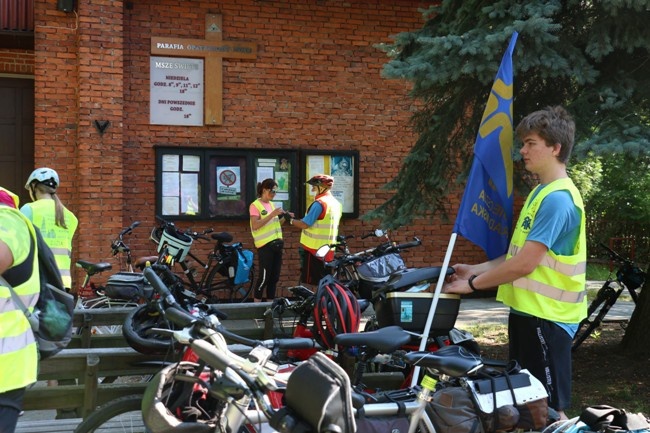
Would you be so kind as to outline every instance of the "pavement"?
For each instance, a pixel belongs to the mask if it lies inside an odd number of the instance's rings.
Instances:
[[[500,302],[496,301],[495,296],[491,297],[471,298],[462,298],[459,312],[455,324],[455,328],[464,329],[481,324],[485,325],[496,324],[506,324],[508,319],[509,309]],[[619,299],[605,317],[604,322],[611,321],[616,321],[618,322],[627,320],[631,317],[635,304],[630,300]],[[587,287],[588,291],[596,291],[602,286],[603,282],[599,281],[587,281]],[[369,307],[364,313],[364,317],[363,321],[373,314],[372,307]]]
[[[456,321],[456,327],[462,329],[479,324],[492,324],[507,323],[508,313],[509,309],[492,297],[483,298],[462,299],[459,314]],[[611,308],[603,321],[622,321],[629,320],[635,307],[634,301],[619,299]],[[597,290],[602,286],[603,282],[599,281],[587,281],[587,290]]]

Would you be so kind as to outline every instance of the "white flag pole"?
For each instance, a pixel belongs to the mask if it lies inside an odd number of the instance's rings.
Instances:
[[[457,236],[457,233],[452,233],[450,239],[443,263],[430,308],[424,330],[421,336],[421,340],[419,348],[419,351],[424,351],[427,343],[429,332],[431,328],[438,302],[449,264]],[[420,368],[421,367],[417,366],[414,368],[410,387],[417,385]]]

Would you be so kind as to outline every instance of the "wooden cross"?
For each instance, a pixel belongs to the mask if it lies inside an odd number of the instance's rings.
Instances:
[[[222,103],[223,95],[222,58],[247,59],[256,59],[257,43],[238,41],[222,41],[222,15],[207,14],[205,25],[206,40],[196,39],[187,39],[151,37],[151,53],[155,55],[162,55],[182,57],[205,58],[205,96],[204,125],[221,125],[223,121],[223,110]]]

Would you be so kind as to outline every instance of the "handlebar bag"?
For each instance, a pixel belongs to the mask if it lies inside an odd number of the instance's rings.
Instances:
[[[378,257],[363,263],[357,267],[357,272],[359,276],[359,286],[358,291],[361,298],[370,300],[374,290],[381,288],[384,284],[389,279],[390,275],[397,271],[406,269],[403,259],[398,253],[393,253]]]
[[[118,273],[111,275],[108,279],[106,286],[103,293],[110,298],[129,301],[135,301],[144,297],[146,282],[143,273],[118,272]]]
[[[291,373],[286,387],[285,398],[288,408],[311,427],[313,432],[330,432],[351,433],[357,431],[356,423],[353,414],[350,380],[344,369],[320,352],[317,352],[306,361],[301,364]]]

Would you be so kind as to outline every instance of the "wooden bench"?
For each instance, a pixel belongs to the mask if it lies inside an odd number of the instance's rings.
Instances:
[[[131,308],[112,308],[105,309],[75,310],[74,325],[77,331],[68,347],[55,356],[41,362],[39,366],[39,385],[27,390],[24,403],[24,411],[59,410],[73,410],[81,417],[87,416],[94,408],[120,396],[142,393],[147,385],[146,378],[156,373],[164,363],[175,362],[176,358],[168,356],[141,354],[129,347],[122,334],[93,334],[93,327],[121,325]],[[263,339],[280,337],[271,315],[265,314],[271,305],[266,303],[229,304],[219,305],[219,309],[228,315],[228,319],[221,321],[226,328],[240,335],[254,339]],[[51,420],[19,422],[19,433],[50,431],[72,431],[80,419]],[[291,313],[286,313],[284,332],[291,334],[293,325]],[[246,353],[250,348],[234,344],[230,348],[237,353]],[[58,380],[58,386],[44,386],[43,381]]]

